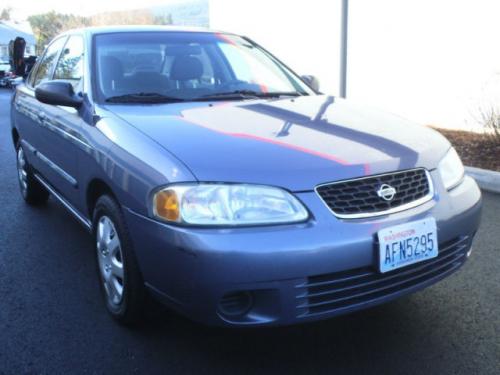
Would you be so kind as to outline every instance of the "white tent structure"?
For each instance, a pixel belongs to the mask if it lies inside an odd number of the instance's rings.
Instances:
[[[25,24],[18,24],[4,21],[0,21],[0,60],[8,60],[8,48],[9,42],[17,37],[21,37],[25,39],[26,43],[26,54],[30,55],[35,53],[35,46],[36,42],[33,34],[29,25]]]

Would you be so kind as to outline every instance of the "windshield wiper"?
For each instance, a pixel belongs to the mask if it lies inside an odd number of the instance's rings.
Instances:
[[[109,97],[105,99],[106,102],[115,103],[167,103],[184,102],[185,100],[181,98],[167,96],[162,94],[156,93],[138,92],[140,93],[133,93],[115,96]]]
[[[305,95],[299,92],[259,92],[251,90],[236,90],[228,92],[223,92],[206,95],[192,99],[197,101],[210,100],[242,100],[246,99],[269,98],[279,98],[285,96],[290,96],[294,97],[303,95]]]

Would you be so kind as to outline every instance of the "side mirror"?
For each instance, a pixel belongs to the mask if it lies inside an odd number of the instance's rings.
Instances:
[[[319,81],[317,77],[313,75],[303,75],[301,78],[307,85],[315,91],[319,92],[320,85]]]
[[[83,99],[79,96],[74,93],[73,87],[70,83],[62,81],[50,81],[39,84],[35,91],[35,95],[36,99],[43,103],[47,104],[65,106],[76,108],[78,108],[82,105]]]

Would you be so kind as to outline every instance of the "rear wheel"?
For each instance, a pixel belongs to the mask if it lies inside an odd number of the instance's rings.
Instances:
[[[145,295],[143,282],[127,228],[119,206],[114,199],[106,195],[98,199],[94,212],[93,227],[96,250],[98,275],[106,307],[110,314],[119,322],[123,324],[133,324],[142,316]]]
[[[22,146],[18,143],[16,150],[17,150],[17,168],[20,191],[23,198],[28,204],[36,206],[46,203],[49,197],[49,192],[36,180],[28,163]]]

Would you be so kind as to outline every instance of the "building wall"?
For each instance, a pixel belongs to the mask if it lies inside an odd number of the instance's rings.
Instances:
[[[479,129],[480,108],[487,108],[495,102],[499,104],[500,51],[498,39],[500,28],[498,17],[500,13],[500,2],[487,0],[426,0],[412,1],[390,0],[350,0],[349,88],[348,96],[400,114],[419,122],[454,128]]]
[[[385,0],[350,0],[349,19],[348,98],[393,112],[418,122],[453,128],[479,129],[480,110],[496,106],[500,109],[500,51],[498,40],[500,33],[500,2],[489,0],[421,0],[417,1]],[[237,1],[231,0],[210,0],[210,27],[248,35],[281,58],[299,73],[319,75],[323,92],[338,93],[340,0],[297,0],[291,1],[269,0]]]
[[[330,93],[338,93],[339,56],[340,42],[339,34],[340,0],[328,0],[288,1],[266,0],[239,1],[229,0],[210,0],[209,9],[210,15],[209,19],[211,28],[245,35],[254,40],[286,63],[298,74],[313,74],[320,78],[321,89]]]

